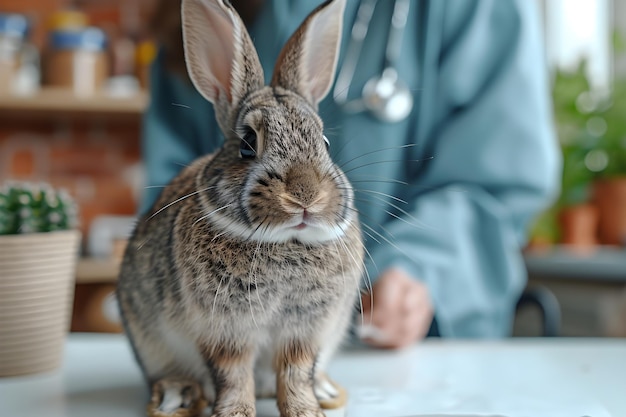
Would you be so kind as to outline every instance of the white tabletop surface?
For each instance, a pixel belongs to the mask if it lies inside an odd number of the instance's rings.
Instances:
[[[343,415],[359,417],[441,416],[572,417],[626,417],[626,340],[554,339],[513,339],[501,342],[461,342],[429,340],[411,349],[395,352],[354,350],[340,354],[333,363],[329,373],[349,390],[350,399],[346,411],[328,413],[328,417]],[[0,379],[0,417],[143,417],[147,395],[142,379],[124,338],[118,335],[93,335],[73,334],[67,346],[64,365],[61,370],[43,375]],[[259,404],[258,416],[268,417],[276,415],[272,402]]]

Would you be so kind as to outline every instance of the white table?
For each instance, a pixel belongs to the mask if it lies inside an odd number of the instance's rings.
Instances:
[[[341,354],[334,362],[330,373],[349,390],[350,400],[345,415],[359,417],[439,416],[574,417],[626,417],[626,340],[552,339],[514,339],[500,342],[461,342],[430,340],[409,350],[394,352],[355,350]],[[74,335],[69,338],[63,370],[45,375],[0,379],[0,417],[142,417],[147,396],[139,371],[134,362],[125,339],[118,335]],[[259,404],[259,416],[268,417],[276,415],[271,401]],[[328,417],[345,414],[337,411]]]

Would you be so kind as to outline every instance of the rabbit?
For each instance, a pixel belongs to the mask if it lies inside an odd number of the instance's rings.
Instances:
[[[137,221],[122,261],[117,290],[123,325],[135,356],[152,391],[146,412],[152,416],[197,416],[211,403],[214,417],[254,417],[256,396],[274,396],[282,417],[324,417],[323,409],[345,403],[345,391],[326,376],[325,368],[347,332],[358,299],[363,271],[364,250],[358,215],[353,204],[354,193],[346,175],[332,162],[317,105],[330,90],[337,64],[345,0],[328,0],[310,14],[282,48],[270,84],[265,86],[263,71],[255,48],[239,16],[227,0],[184,0],[182,4],[183,35],[186,66],[193,85],[212,106],[225,139],[221,150],[192,162],[164,189],[152,209]]]

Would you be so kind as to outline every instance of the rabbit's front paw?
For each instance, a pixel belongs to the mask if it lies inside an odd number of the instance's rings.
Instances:
[[[320,410],[288,410],[290,409],[286,410],[285,414],[281,414],[281,417],[284,415],[284,417],[326,417],[326,415]]]
[[[256,415],[255,406],[238,406],[236,407],[229,407],[225,409],[215,412],[211,417],[255,417]]]
[[[201,415],[207,404],[203,396],[202,389],[198,383],[190,380],[171,378],[167,378],[157,381],[153,386],[151,400],[147,407],[147,413],[148,417],[196,417]]]

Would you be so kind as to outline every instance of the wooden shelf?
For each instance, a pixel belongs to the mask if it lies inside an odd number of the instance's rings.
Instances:
[[[149,98],[147,92],[143,91],[135,95],[127,97],[114,97],[102,94],[87,96],[77,96],[71,90],[56,88],[43,88],[34,95],[24,96],[0,95],[0,114],[22,114],[37,113],[56,114],[60,113],[83,114],[105,114],[136,116],[140,116],[148,104]]]
[[[80,284],[93,283],[116,283],[119,271],[119,263],[106,259],[85,258],[81,258],[77,264],[76,273],[76,283]]]

